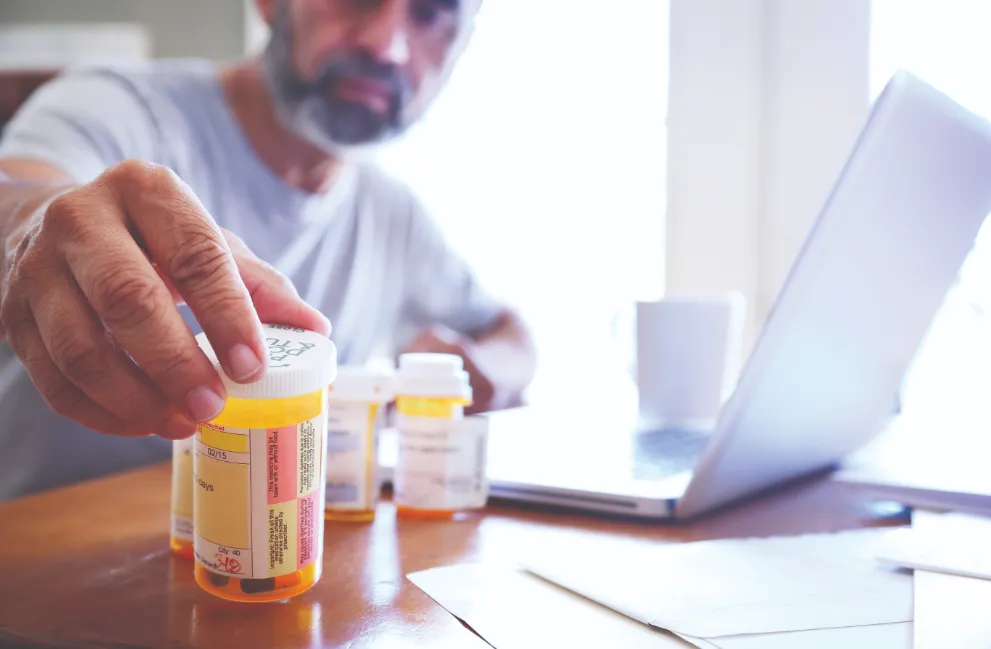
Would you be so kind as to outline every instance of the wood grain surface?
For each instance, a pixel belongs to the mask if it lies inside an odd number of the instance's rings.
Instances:
[[[287,602],[268,604],[231,604],[202,592],[192,579],[190,562],[172,557],[168,549],[170,474],[168,465],[155,466],[0,504],[0,646],[67,648],[213,647],[238,649],[316,647],[447,647],[467,648],[487,646],[404,577],[410,572],[463,562],[519,560],[530,551],[566,544],[587,546],[591,557],[603,543],[614,551],[617,547],[740,536],[823,532],[907,521],[881,517],[837,486],[819,478],[688,523],[643,523],[500,503],[452,523],[397,520],[391,503],[383,501],[373,524],[327,523],[323,579],[308,593]]]

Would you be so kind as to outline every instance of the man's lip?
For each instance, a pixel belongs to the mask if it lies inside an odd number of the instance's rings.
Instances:
[[[362,103],[379,112],[388,112],[392,95],[391,86],[385,82],[360,76],[343,78],[334,85],[334,94],[340,99]]]

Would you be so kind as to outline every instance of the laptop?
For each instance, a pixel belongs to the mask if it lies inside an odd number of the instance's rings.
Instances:
[[[874,104],[843,169],[786,278],[731,396],[726,400],[711,430],[640,429],[634,409],[594,405],[594,396],[576,394],[572,408],[526,407],[488,414],[491,422],[488,471],[492,497],[650,519],[692,518],[788,482],[836,467],[843,457],[871,440],[890,421],[903,377],[991,210],[991,125],[905,70],[892,78]],[[395,462],[395,441],[383,440],[381,462],[387,473]]]

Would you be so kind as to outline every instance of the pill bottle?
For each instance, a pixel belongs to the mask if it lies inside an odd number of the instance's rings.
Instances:
[[[246,385],[230,381],[221,370],[214,351],[202,333],[196,340],[222,376],[228,395],[224,410],[213,421],[199,425],[194,448],[194,577],[205,591],[227,600],[261,602],[283,600],[309,590],[321,577],[324,529],[324,501],[327,386],[335,379],[337,351],[328,338],[313,332],[277,325],[264,325],[269,365],[261,379]]]
[[[193,559],[193,451],[194,437],[172,441],[172,474],[170,547],[175,555],[189,559]]]
[[[328,394],[328,411],[326,471],[325,515],[327,521],[366,522],[373,520],[380,493],[378,462],[379,436],[383,419],[384,405],[392,400],[392,371],[361,366],[341,366]]]
[[[406,518],[450,520],[460,512],[484,506],[488,495],[488,484],[485,476],[487,449],[488,419],[483,417],[464,417],[464,407],[471,404],[471,387],[461,359],[458,355],[414,353],[401,355],[395,381],[396,425],[398,433],[398,452],[394,478],[394,499],[398,516]]]

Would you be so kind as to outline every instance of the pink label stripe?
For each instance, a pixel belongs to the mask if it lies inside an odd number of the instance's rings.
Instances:
[[[284,503],[295,499],[297,486],[297,430],[295,425],[281,428],[268,430],[266,440],[266,449],[268,473],[267,492],[268,504]]]

